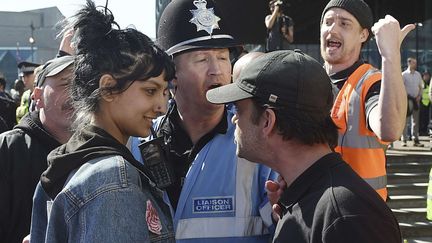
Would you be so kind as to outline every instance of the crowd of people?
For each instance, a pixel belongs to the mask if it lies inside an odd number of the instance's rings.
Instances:
[[[278,46],[282,37],[290,44],[293,40],[293,21],[280,10],[284,1],[270,1],[271,14],[265,19],[271,38],[266,53],[252,52],[232,58],[241,45],[229,30],[216,3],[212,0],[176,0],[168,4],[161,17],[155,42],[144,34],[132,28],[121,29],[107,6],[98,7],[90,0],[87,4],[65,23],[58,56],[43,64],[19,63],[24,89],[17,86],[13,97],[4,91],[4,82],[0,78],[0,102],[10,105],[7,119],[2,119],[4,130],[0,135],[0,229],[0,242],[333,242],[402,242],[398,222],[387,205],[385,147],[396,140],[414,140],[414,146],[420,146],[418,122],[429,107],[432,96],[429,73],[416,72],[416,59],[408,57],[408,69],[402,73],[400,47],[405,37],[415,27],[412,23],[401,28],[396,19],[388,15],[374,23],[371,8],[362,0],[330,0],[323,10],[320,22],[320,48],[324,66],[300,50],[284,50]],[[374,35],[382,60],[380,70],[361,59],[362,47]],[[409,135],[408,120],[413,126]]]

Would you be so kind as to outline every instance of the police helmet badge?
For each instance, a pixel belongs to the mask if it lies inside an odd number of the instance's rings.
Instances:
[[[209,34],[211,35],[214,29],[219,29],[218,21],[220,21],[220,18],[214,14],[214,12],[213,8],[207,8],[207,1],[205,0],[194,0],[193,3],[197,8],[198,9],[192,10],[189,11],[193,14],[193,17],[189,21],[197,26],[197,32],[203,30],[204,30]]]
[[[198,49],[228,48],[240,45],[234,38],[230,31],[230,27],[224,21],[223,15],[220,9],[214,0],[173,0],[167,5],[162,14],[158,24],[157,39],[157,44],[163,48],[169,55],[176,55],[187,50]]]

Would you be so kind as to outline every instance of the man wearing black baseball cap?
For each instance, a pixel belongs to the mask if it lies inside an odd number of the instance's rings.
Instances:
[[[177,0],[171,2],[162,13],[157,34],[157,43],[173,57],[176,68],[176,77],[172,82],[173,101],[168,113],[158,126],[157,136],[163,136],[167,144],[168,164],[173,167],[175,177],[174,183],[165,189],[175,211],[174,220],[177,242],[268,242],[272,232],[271,207],[266,197],[264,186],[266,179],[272,179],[276,175],[268,167],[258,166],[236,157],[233,137],[234,127],[230,121],[234,111],[222,105],[215,105],[208,102],[205,95],[208,90],[231,83],[230,49],[238,44],[224,21],[224,17],[213,0]],[[132,149],[135,156],[141,160],[136,138],[132,143]]]
[[[74,57],[66,56],[50,60],[36,72],[36,86],[32,95],[36,110],[25,115],[14,129],[0,134],[0,168],[2,180],[0,184],[0,191],[3,198],[0,203],[0,238],[7,242],[22,242],[23,238],[30,233],[30,227],[33,193],[42,173],[47,167],[47,156],[49,152],[67,141],[71,135],[70,127],[73,111],[69,101],[69,96],[67,88],[72,79],[72,73]]]
[[[400,243],[401,239],[398,223],[390,210],[378,194],[343,161],[339,154],[333,152],[332,148],[337,141],[338,129],[329,115],[333,101],[332,86],[329,78],[322,66],[312,58],[298,51],[275,51],[258,57],[243,69],[238,79],[231,84],[207,91],[207,99],[213,103],[220,104],[233,102],[237,108],[237,113],[232,120],[236,124],[235,137],[239,157],[265,164],[281,174],[287,185],[284,189],[278,202],[282,213],[277,225],[273,242],[382,242]]]
[[[385,157],[384,148],[388,142],[392,142],[399,139],[404,127],[407,102],[400,97],[406,97],[403,81],[401,76],[400,49],[401,44],[408,32],[415,28],[412,24],[400,29],[398,21],[389,15],[373,24],[372,9],[362,0],[331,0],[323,10],[321,18],[320,36],[321,44],[321,54],[324,60],[324,66],[334,85],[336,97],[331,115],[334,121],[339,128],[339,141],[335,151],[340,153],[345,161],[380,194],[383,200],[387,199]],[[371,38],[374,33],[375,40],[382,58],[381,71],[362,60],[360,55],[362,47]]]

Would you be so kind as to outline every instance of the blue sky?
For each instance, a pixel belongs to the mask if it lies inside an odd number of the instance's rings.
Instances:
[[[108,7],[113,13],[115,19],[120,26],[123,28],[133,24],[136,28],[152,38],[155,37],[155,0],[109,0]],[[22,11],[57,6],[62,13],[67,17],[73,15],[85,2],[85,0],[0,0],[0,11]],[[106,0],[93,0],[98,5],[105,5]]]

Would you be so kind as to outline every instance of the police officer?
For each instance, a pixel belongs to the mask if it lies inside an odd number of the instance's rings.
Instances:
[[[34,88],[34,82],[35,78],[34,71],[40,64],[25,61],[19,63],[18,66],[20,73],[19,75],[21,76],[24,83],[24,89],[26,90],[23,94],[21,98],[21,102],[19,107],[17,108],[16,113],[17,122],[26,114],[28,113],[30,109],[31,97],[32,92]]]
[[[251,163],[236,156],[236,147],[234,141],[234,126],[231,121],[233,114],[233,110],[223,105],[215,105],[208,102],[205,95],[208,90],[229,84],[231,80],[230,48],[238,45],[215,4],[212,0],[180,0],[171,2],[163,12],[158,29],[157,39],[162,47],[172,56],[176,66],[176,77],[172,82],[173,103],[165,117],[161,119],[157,134],[164,137],[167,142],[168,164],[173,167],[175,179],[173,184],[165,189],[175,211],[174,220],[177,241],[189,240],[196,242],[268,242],[272,233],[271,208],[265,195],[264,184],[267,179],[274,178],[275,174],[267,167]],[[131,144],[135,155],[140,157],[137,147],[138,142],[136,138]]]

